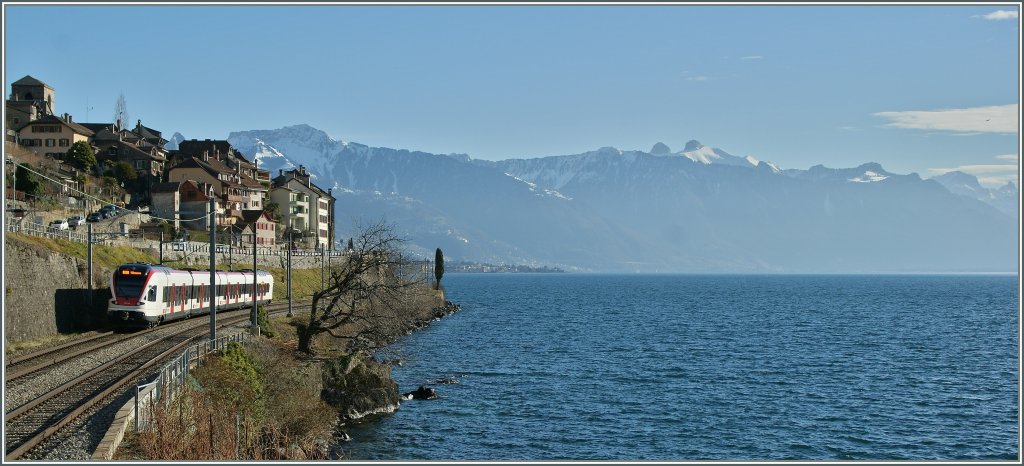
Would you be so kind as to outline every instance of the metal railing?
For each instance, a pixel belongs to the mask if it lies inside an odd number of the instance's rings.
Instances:
[[[179,252],[188,252],[192,253],[209,252],[209,242],[183,241],[171,241],[164,243],[167,250]],[[221,244],[216,244],[216,251],[219,253],[229,253],[242,257],[247,256],[251,257],[253,249],[251,245],[248,246],[244,245],[240,246]],[[287,256],[287,248],[283,249],[257,246],[256,250],[256,254],[262,256]],[[317,257],[321,255],[320,250],[296,249],[292,252],[292,256],[308,256]],[[325,255],[329,257],[341,257],[350,254],[350,251],[333,250],[335,251],[326,251]]]
[[[254,336],[259,336],[259,327],[256,327],[255,335],[247,331],[240,332],[218,338],[214,341],[206,340],[186,348],[182,354],[161,368],[153,377],[152,381],[137,385],[135,390],[134,403],[134,428],[136,433],[149,426],[154,408],[163,402],[164,406],[175,398],[187,382],[188,376],[192,367],[202,362],[205,357],[212,353],[224,350],[229,343],[247,344]]]
[[[77,229],[57,230],[46,225],[33,222],[26,219],[7,217],[5,227],[7,232],[21,233],[46,238],[67,240],[87,244],[88,238],[84,224]],[[159,241],[147,239],[140,235],[123,235],[120,239],[108,236],[106,232],[94,232],[94,243],[101,241],[122,242],[140,249],[151,249],[159,246]],[[208,242],[179,241],[164,241],[165,251],[177,251],[195,253],[208,253],[210,246]],[[242,257],[252,255],[252,246],[241,246],[222,244],[216,244],[217,253],[236,255]],[[287,250],[267,247],[257,247],[257,255],[287,257]],[[305,257],[318,257],[322,254],[319,250],[297,249],[292,251],[292,256]],[[351,251],[337,250],[324,252],[327,257],[333,258],[347,256]]]
[[[52,239],[61,239],[79,242],[84,244],[88,242],[87,233],[73,229],[61,230],[53,228],[49,226],[25,220],[20,220],[8,218],[6,222],[6,228],[8,232],[22,233]]]

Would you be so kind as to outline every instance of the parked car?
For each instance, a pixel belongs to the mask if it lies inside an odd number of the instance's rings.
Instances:
[[[73,216],[68,219],[68,223],[71,228],[77,228],[77,226],[80,226],[85,224],[86,223],[84,218],[80,216]]]
[[[50,222],[48,228],[51,231],[65,231],[69,229],[69,222],[65,219],[58,219]]]
[[[87,222],[97,222],[105,218],[104,215],[97,212],[96,212],[89,214],[86,219]]]

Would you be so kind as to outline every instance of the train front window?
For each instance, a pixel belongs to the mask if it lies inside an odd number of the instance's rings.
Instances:
[[[116,295],[120,297],[137,298],[141,296],[146,278],[145,276],[140,276],[129,275],[125,276],[117,276],[114,281]]]

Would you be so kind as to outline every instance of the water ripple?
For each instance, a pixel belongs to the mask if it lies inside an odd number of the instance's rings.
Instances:
[[[447,279],[448,298],[461,304],[462,311],[404,339],[392,349],[406,355],[407,365],[392,370],[403,391],[451,373],[460,376],[460,384],[435,386],[445,399],[403,403],[399,411],[349,430],[355,441],[339,446],[350,459],[377,460],[1017,460],[1017,277],[971,276],[694,276],[454,275]]]

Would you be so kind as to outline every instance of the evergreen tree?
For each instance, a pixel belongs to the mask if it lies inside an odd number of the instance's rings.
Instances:
[[[78,141],[71,145],[66,155],[66,161],[73,166],[84,171],[90,171],[98,164],[92,147],[87,141]]]
[[[440,283],[444,273],[444,260],[442,251],[440,248],[436,248],[435,257],[434,274],[436,279],[435,286],[435,290],[439,289]]]
[[[18,165],[15,176],[15,188],[17,191],[21,191],[31,196],[37,196],[41,191],[41,184],[32,173],[27,170],[24,166]]]
[[[137,173],[133,167],[128,163],[123,161],[116,162],[114,169],[114,177],[121,182],[130,183],[135,181],[138,177]]]

